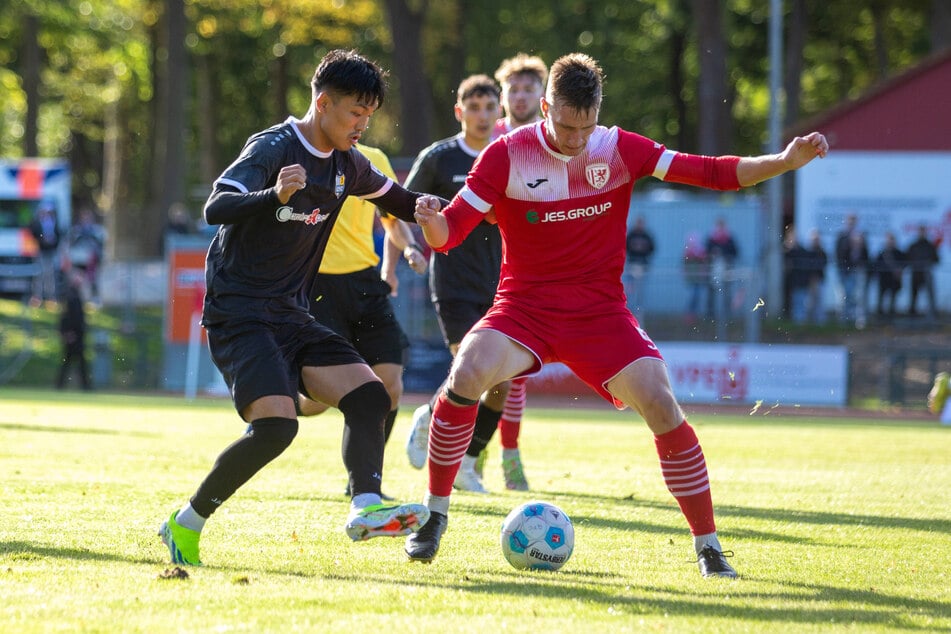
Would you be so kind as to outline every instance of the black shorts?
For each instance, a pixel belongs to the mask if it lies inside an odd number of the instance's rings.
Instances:
[[[381,277],[378,270],[372,267],[357,272],[345,274],[318,274],[311,295],[310,312],[319,323],[328,327],[350,341],[370,367],[382,363],[404,364],[409,341],[397,320],[389,295],[391,288]]]
[[[483,304],[472,302],[451,300],[449,301],[438,301],[434,303],[437,319],[447,347],[453,344],[459,344],[472,326],[480,320],[490,308],[492,304]]]
[[[302,308],[294,313],[278,312],[271,314],[248,315],[206,326],[211,356],[229,388],[235,407],[239,413],[256,400],[265,396],[278,395],[289,396],[298,404],[298,393],[304,389],[301,383],[301,368],[305,366],[319,367],[363,363],[363,359],[349,342],[328,328],[316,322]]]

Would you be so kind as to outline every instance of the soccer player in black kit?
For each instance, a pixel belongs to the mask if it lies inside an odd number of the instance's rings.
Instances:
[[[454,356],[467,332],[491,306],[498,285],[502,256],[502,242],[498,227],[482,221],[452,254],[432,253],[429,281],[431,296],[446,345]],[[500,114],[500,89],[490,76],[480,74],[467,77],[459,85],[454,110],[462,131],[449,138],[438,141],[420,152],[405,182],[406,187],[423,190],[451,199],[464,183],[466,176],[480,153],[490,142]],[[477,425],[485,437],[477,446],[474,442],[464,458],[455,483],[456,488],[477,493],[487,493],[476,470],[477,457],[498,425],[509,390],[509,381],[490,388],[481,398]],[[428,421],[432,409],[425,404],[414,415],[414,428],[406,446],[413,467],[423,468],[427,455]],[[438,461],[441,457],[429,455],[429,459]]]
[[[382,505],[381,494],[385,418],[392,404],[382,383],[348,341],[314,320],[308,311],[308,295],[334,222],[347,196],[366,198],[391,215],[413,223],[417,194],[406,190],[371,166],[355,147],[375,110],[384,103],[385,74],[377,65],[353,51],[334,50],[321,59],[312,80],[312,103],[303,119],[291,118],[250,137],[239,157],[218,178],[203,211],[208,224],[219,226],[206,257],[206,291],[201,324],[207,331],[211,355],[229,387],[237,412],[248,425],[244,434],[224,450],[191,499],[164,522],[158,532],[171,553],[172,563],[201,565],[198,540],[206,519],[245,482],[288,447],[298,432],[298,393],[338,408],[344,414],[343,459],[349,475],[352,500],[345,531],[354,542],[382,535],[404,535],[417,530],[429,519],[428,509],[421,504]]]

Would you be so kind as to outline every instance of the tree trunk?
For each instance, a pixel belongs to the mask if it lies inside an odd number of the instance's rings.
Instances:
[[[689,151],[693,148],[687,106],[684,96],[685,80],[683,70],[684,58],[687,48],[687,26],[690,10],[686,0],[677,0],[674,12],[675,16],[670,26],[669,73],[669,90],[674,103],[675,116],[678,123],[678,131],[675,148],[679,151]]]
[[[432,105],[432,92],[424,66],[421,45],[422,24],[427,13],[427,0],[385,0],[386,7],[394,43],[393,62],[395,74],[399,84],[400,110],[398,119],[401,123],[402,137],[402,154],[413,155],[431,143]]]
[[[23,87],[26,97],[25,127],[23,141],[24,156],[30,157],[39,155],[38,144],[38,117],[40,101],[39,89],[41,80],[40,75],[40,63],[41,51],[38,40],[39,30],[39,21],[36,15],[28,12],[24,17],[22,47],[23,62],[22,71]]]
[[[786,32],[783,88],[785,93],[785,111],[784,122],[785,126],[789,126],[798,120],[801,92],[801,78],[803,66],[804,50],[808,26],[808,18],[806,0],[791,0],[791,11]]]
[[[158,79],[158,115],[156,119],[156,168],[153,172],[152,198],[139,228],[140,240],[140,254],[146,258],[159,256],[162,246],[168,211],[173,202],[184,202],[184,174],[186,160],[184,154],[184,132],[186,125],[184,114],[186,63],[184,44],[185,32],[184,0],[166,0],[161,32],[159,51],[164,51],[155,66]]]
[[[208,184],[210,194],[210,186],[224,168],[218,162],[219,151],[216,133],[218,123],[217,115],[219,102],[217,86],[213,78],[218,74],[214,72],[217,58],[210,54],[198,56],[196,62],[196,104],[199,141],[199,169],[200,179],[203,184]]]
[[[931,9],[930,31],[931,47],[933,52],[941,51],[951,47],[951,3],[946,0],[932,0]]]
[[[698,96],[698,151],[702,154],[717,155],[726,153],[732,136],[732,122],[730,117],[729,100],[727,85],[727,53],[723,27],[724,4],[722,0],[693,0],[694,20],[698,35],[698,53],[700,70]]]

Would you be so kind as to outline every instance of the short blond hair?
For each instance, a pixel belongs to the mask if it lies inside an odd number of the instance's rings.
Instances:
[[[495,73],[494,77],[499,84],[504,86],[507,81],[513,76],[518,75],[531,75],[536,77],[543,87],[547,81],[548,71],[547,66],[541,58],[537,56],[531,56],[525,53],[519,53],[514,56],[502,61]]]

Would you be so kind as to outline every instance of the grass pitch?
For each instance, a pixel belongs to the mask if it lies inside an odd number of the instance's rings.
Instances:
[[[523,455],[532,493],[504,491],[497,443],[491,444],[485,482],[493,495],[456,494],[440,556],[430,565],[408,563],[402,552],[403,540],[383,538],[353,545],[342,530],[348,508],[340,449],[342,421],[336,412],[304,420],[294,445],[244,487],[209,521],[202,538],[203,568],[188,568],[186,579],[174,575],[156,531],[159,523],[192,493],[220,451],[244,430],[228,402],[159,397],[4,390],[0,397],[0,632],[334,632],[338,631],[463,632],[951,632],[951,428],[920,422],[731,414],[690,416],[706,452],[722,539],[741,580],[701,579],[697,571],[685,522],[663,484],[649,431],[632,413],[580,408],[541,410],[530,400],[522,434]],[[560,572],[518,572],[505,563],[497,542],[501,520],[512,507],[533,497],[557,503],[572,517],[577,531],[574,555]],[[421,500],[426,475],[409,467],[403,449],[413,407],[404,406],[388,448],[383,490],[402,500]]]

